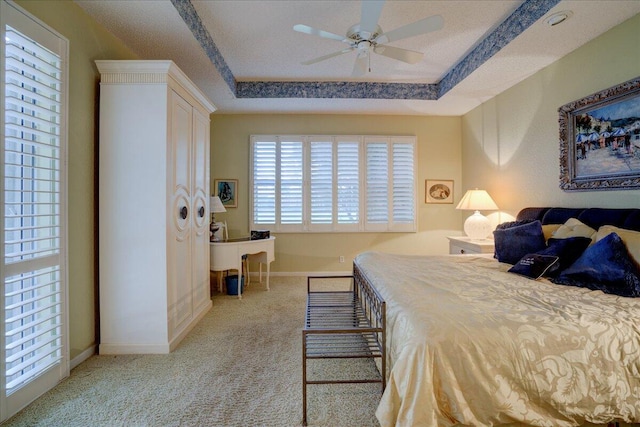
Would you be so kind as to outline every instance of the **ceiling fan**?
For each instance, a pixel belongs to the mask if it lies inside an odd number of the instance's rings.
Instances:
[[[353,77],[360,77],[370,70],[370,53],[372,52],[410,64],[415,64],[423,58],[423,53],[391,46],[386,44],[441,29],[444,24],[442,16],[436,15],[405,25],[385,33],[378,24],[379,19],[385,0],[363,0],[362,3],[360,23],[354,25],[347,30],[346,37],[302,24],[295,25],[293,29],[299,32],[339,41],[345,43],[348,47],[333,53],[302,62],[303,65],[309,65],[353,51],[358,51],[352,74]]]

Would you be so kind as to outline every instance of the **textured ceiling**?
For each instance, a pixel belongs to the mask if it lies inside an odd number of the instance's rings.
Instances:
[[[421,62],[411,65],[376,54],[371,55],[370,72],[359,78],[351,77],[356,51],[310,65],[300,65],[304,61],[340,50],[347,46],[338,41],[296,32],[292,26],[303,24],[341,35],[360,21],[361,1],[283,0],[270,1],[244,0],[149,0],[135,1],[75,0],[81,7],[144,59],[172,59],[216,105],[223,113],[324,113],[460,115],[503,91],[606,31],[640,12],[640,1],[567,1],[547,0],[509,1],[409,1],[387,0],[377,21],[385,32],[433,15],[442,15],[445,26],[440,30],[394,42],[389,45],[425,53]],[[571,19],[552,27],[545,22],[547,17],[558,11],[572,11]]]

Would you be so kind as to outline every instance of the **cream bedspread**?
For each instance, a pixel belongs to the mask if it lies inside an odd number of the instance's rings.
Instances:
[[[640,299],[624,298],[586,289],[559,285],[543,280],[535,281],[506,272],[510,266],[489,258],[470,256],[408,256],[367,252],[358,256],[355,262],[387,302],[387,339],[389,380],[376,414],[382,426],[516,425],[575,426],[585,422],[604,423],[617,419],[627,422],[640,422]]]

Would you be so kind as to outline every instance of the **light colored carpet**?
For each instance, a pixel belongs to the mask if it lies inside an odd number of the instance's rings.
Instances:
[[[172,354],[164,355],[94,356],[73,370],[70,377],[7,422],[3,426],[289,426],[301,426],[302,414],[301,330],[303,326],[306,297],[306,279],[301,277],[271,277],[271,291],[265,291],[263,286],[254,282],[246,289],[242,301],[232,296],[214,294],[212,309]],[[379,426],[374,413],[380,397],[380,384],[308,385],[308,420],[310,426]],[[375,366],[371,360],[354,360],[330,364],[325,361],[312,361],[309,367],[310,380],[322,373],[324,379],[332,372],[350,376],[371,376]]]

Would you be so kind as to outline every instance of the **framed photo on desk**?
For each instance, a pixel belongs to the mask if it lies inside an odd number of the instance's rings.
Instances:
[[[236,179],[216,179],[214,182],[214,195],[219,197],[223,205],[227,208],[237,208],[238,180]]]

